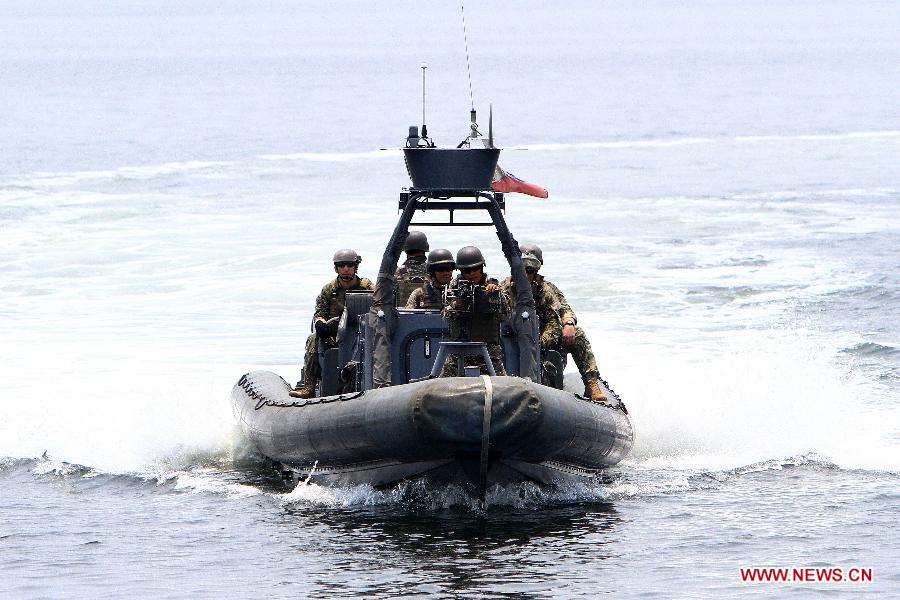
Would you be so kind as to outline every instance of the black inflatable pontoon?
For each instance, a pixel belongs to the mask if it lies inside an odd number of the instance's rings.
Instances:
[[[390,485],[406,478],[425,476],[434,483],[469,483],[477,487],[484,475],[485,485],[532,480],[549,485],[563,479],[591,477],[600,469],[618,463],[632,446],[632,429],[624,411],[517,377],[474,377],[438,378],[397,386],[306,400],[289,397],[290,385],[274,373],[258,371],[243,376],[233,391],[234,408],[243,430],[263,455],[312,473],[313,481],[344,485],[366,483],[376,486]],[[487,453],[486,473],[481,474],[482,453]]]

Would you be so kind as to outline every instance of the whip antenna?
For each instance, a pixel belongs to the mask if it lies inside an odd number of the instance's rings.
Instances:
[[[464,6],[465,5],[461,4],[461,11],[464,39],[467,71],[470,95],[470,111],[471,131],[468,140],[464,140],[464,144],[469,140],[474,139],[480,136],[477,125],[477,120],[475,107],[470,64],[467,36],[467,30],[465,21]]]
[[[421,138],[427,138],[426,117],[425,109],[426,107],[426,75],[427,63],[422,62],[421,66],[422,72],[422,123]]]
[[[467,37],[467,32],[464,11],[464,5],[461,3],[461,10],[462,22],[464,37],[467,70],[470,95],[471,112],[475,112],[473,91],[469,55]]]

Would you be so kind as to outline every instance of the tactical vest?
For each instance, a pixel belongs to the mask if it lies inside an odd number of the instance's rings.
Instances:
[[[443,306],[443,286],[435,285],[433,281],[429,280],[422,285],[422,293],[418,299],[416,308],[429,309],[441,309]]]
[[[405,306],[412,292],[421,287],[428,279],[427,267],[424,257],[416,257],[416,260],[408,259],[397,271],[395,275],[396,284],[395,305],[400,307]]]
[[[329,318],[331,318],[342,315],[344,311],[346,294],[347,291],[371,291],[373,288],[371,281],[364,277],[360,279],[358,284],[346,290],[336,281],[333,286],[330,297],[329,308]]]

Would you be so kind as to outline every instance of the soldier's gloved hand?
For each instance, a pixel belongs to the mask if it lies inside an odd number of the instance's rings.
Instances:
[[[575,325],[566,324],[563,328],[562,335],[563,346],[567,348],[572,346],[574,342],[575,338]]]
[[[333,336],[337,334],[340,319],[339,315],[326,321],[326,324],[328,328],[329,333]]]
[[[328,323],[323,320],[315,320],[315,330],[317,334],[320,338],[325,338],[329,337],[330,333],[330,329]]]

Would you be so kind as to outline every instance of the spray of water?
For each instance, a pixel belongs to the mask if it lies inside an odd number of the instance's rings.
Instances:
[[[604,363],[615,389],[626,399],[637,432],[632,454],[608,481],[546,490],[527,484],[491,489],[488,505],[525,508],[563,502],[598,502],[694,489],[700,472],[718,481],[749,469],[781,469],[787,464],[834,464],[841,468],[896,472],[900,469],[895,438],[896,408],[877,399],[884,392],[797,331],[730,331],[727,347],[672,350],[641,342],[610,339],[611,346],[629,349]],[[104,372],[85,370],[69,373],[65,395],[41,387],[37,372],[20,379],[7,417],[1,426],[2,456],[37,457],[46,451],[52,460],[39,462],[35,472],[82,476],[100,473],[128,473],[184,489],[238,496],[261,493],[259,489],[228,474],[230,467],[252,454],[235,426],[228,399],[234,373],[241,372],[240,364],[153,373],[141,360],[116,362]],[[289,493],[267,491],[286,503],[344,506],[364,506],[397,503],[430,508],[461,507],[477,511],[477,503],[462,489],[430,490],[410,482],[390,491],[377,491],[369,487],[331,488],[302,483]],[[293,367],[275,366],[290,379]],[[266,465],[257,457],[259,470]]]

